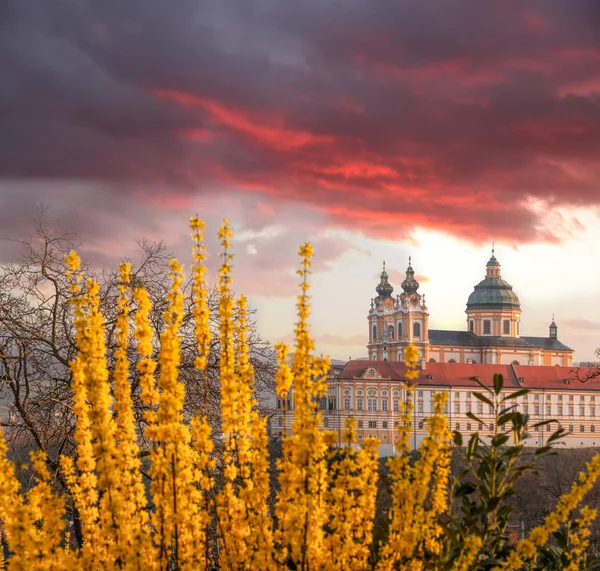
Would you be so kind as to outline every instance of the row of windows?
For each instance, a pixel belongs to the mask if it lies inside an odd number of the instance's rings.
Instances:
[[[373,389],[368,389],[370,390],[366,391],[367,395],[370,396],[377,396],[378,391]],[[347,389],[344,390],[344,395],[346,396],[350,396],[352,392],[351,390]],[[363,390],[359,389],[355,392],[358,396],[362,396],[363,394]],[[382,396],[388,396],[388,391],[386,390],[382,390],[381,393]],[[395,390],[397,391],[393,391],[393,396],[399,396],[399,391]]]
[[[483,335],[491,335],[491,320],[483,320]],[[503,320],[503,334],[508,335],[510,334],[510,320]],[[474,333],[474,321],[470,319],[469,326],[469,330]]]
[[[367,398],[367,411],[374,412],[378,410],[378,404],[376,398]],[[356,407],[357,411],[364,411],[364,402],[363,398],[356,398]],[[385,399],[381,399],[381,411],[386,412],[389,410],[388,405],[388,399],[383,398]],[[344,410],[348,411],[351,410],[351,398],[344,398]],[[399,412],[399,402],[396,398],[393,402],[393,412]]]
[[[576,400],[573,395],[555,395],[558,402],[566,401],[573,402]],[[533,398],[534,403],[543,400],[538,392],[532,395],[528,395],[530,399]],[[458,399],[462,398],[463,392],[457,391],[452,393],[455,399]],[[366,392],[370,396],[376,396],[378,391],[371,389]],[[417,390],[417,398],[423,398],[425,391]],[[585,395],[579,395],[578,402],[584,403],[586,399]],[[465,395],[467,399],[472,399],[472,392],[466,390]],[[546,394],[545,400],[548,401],[552,400],[552,394]],[[595,395],[589,396],[589,401],[593,403],[595,402]],[[382,396],[388,396],[388,391],[383,389],[381,392]],[[346,389],[343,395],[350,395],[352,391]],[[363,394],[363,391],[359,389],[355,392],[359,396]],[[502,399],[507,397],[510,393],[500,395]],[[394,390],[393,395],[395,396],[399,396],[399,392]],[[527,396],[523,397],[519,397],[518,400],[526,400]],[[435,395],[435,392],[430,392],[431,396]]]
[[[535,405],[532,407],[526,404],[521,407],[523,414],[528,414],[532,413],[539,416],[541,409],[540,405]],[[484,405],[481,403],[477,403],[477,414],[484,414]],[[564,409],[562,405],[558,405],[556,408],[558,417],[564,415]],[[454,408],[455,414],[461,414],[461,403],[455,403]],[[579,416],[586,416],[586,411],[585,406],[580,406],[578,410]],[[551,406],[545,406],[545,412],[546,416],[550,416],[553,414]],[[574,416],[575,406],[569,406],[567,410],[569,416]],[[595,416],[596,410],[595,406],[589,406],[589,416]],[[470,403],[467,403],[464,407],[466,413],[472,412],[472,408]],[[493,414],[493,407],[488,405],[487,410],[488,414]],[[422,412],[422,406],[419,407],[419,412]]]
[[[413,337],[421,338],[421,324],[417,322],[413,324]],[[387,339],[394,339],[394,325],[388,325],[386,330],[387,336],[386,334]],[[403,335],[403,331],[402,322],[398,322],[397,327],[397,338],[401,339]],[[377,325],[374,324],[372,327],[372,337],[373,341],[377,341]]]

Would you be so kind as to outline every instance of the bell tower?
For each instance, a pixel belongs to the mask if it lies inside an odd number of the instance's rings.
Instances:
[[[368,319],[369,327],[369,342],[367,346],[369,360],[402,361],[404,348],[411,343],[419,350],[422,358],[428,360],[429,356],[428,314],[424,296],[418,293],[419,285],[409,257],[409,263],[404,280],[401,285],[403,292],[399,295],[392,297],[393,290],[384,264],[379,283],[375,289],[378,295],[371,300],[371,306]]]

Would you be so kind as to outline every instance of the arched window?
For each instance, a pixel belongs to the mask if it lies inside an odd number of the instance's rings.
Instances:
[[[397,331],[398,331],[397,338],[400,340],[402,337],[402,322],[398,322]]]
[[[437,361],[433,358],[430,358],[429,361],[430,363],[434,363]]]
[[[394,329],[393,325],[389,325],[387,328],[387,333],[388,339],[393,340],[394,338]]]
[[[388,400],[386,399],[382,399],[382,403],[381,401],[382,407],[382,411],[387,412],[388,408]]]
[[[456,363],[456,360],[455,359],[451,359],[447,362],[450,363]]]
[[[344,410],[348,411],[349,409],[350,411],[350,398],[345,398],[344,401]]]
[[[514,365],[518,365],[516,366],[520,365],[520,364],[518,360],[514,360],[512,363]]]
[[[399,412],[399,402],[396,398],[393,402],[393,406],[394,412]]]
[[[362,411],[363,409],[363,400],[362,398],[358,398],[357,401],[357,409],[358,411]]]
[[[328,428],[329,426],[329,420],[326,416],[323,420],[323,424],[324,428]]]
[[[377,338],[377,326],[375,325],[373,325],[372,330],[372,338],[373,342],[375,342]]]
[[[418,338],[422,337],[421,336],[421,324],[419,323],[414,323],[413,326],[413,337]]]

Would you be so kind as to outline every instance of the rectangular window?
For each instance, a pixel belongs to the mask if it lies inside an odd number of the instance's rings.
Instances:
[[[534,413],[535,415],[539,415],[540,413],[540,409],[539,405],[535,405],[534,408]]]
[[[595,415],[595,406],[591,406],[590,409],[590,416],[594,417]]]
[[[486,335],[490,335],[491,333],[491,321],[489,320],[484,320],[483,323],[483,334]]]
[[[471,405],[470,403],[466,405],[466,412],[469,413],[471,412]]]
[[[467,431],[470,431],[471,429],[471,424],[469,423],[467,423],[466,428]]]
[[[423,391],[418,391],[418,396],[419,398],[423,398]]]
[[[357,409],[358,411],[362,411],[363,409],[363,400],[362,398],[358,398],[357,401]]]
[[[584,397],[582,394],[580,397],[580,402],[584,402]]]
[[[574,408],[573,406],[569,406],[569,408],[568,412],[569,416],[573,416],[574,414]]]
[[[387,429],[388,427],[388,423],[387,421],[383,421],[382,423],[382,427],[383,429]]]
[[[280,416],[278,420],[279,427],[283,427],[283,417]]]
[[[474,321],[472,320],[470,320],[469,325],[469,329],[472,333],[474,330]]]
[[[558,410],[558,415],[561,416],[563,415],[563,409],[562,405],[559,405]]]
[[[482,403],[478,403],[477,406],[477,413],[479,414],[483,414],[483,405]]]
[[[394,412],[399,412],[399,402],[396,398],[393,402],[393,408]]]
[[[423,413],[423,403],[418,403],[418,411],[419,413]]]
[[[368,426],[370,429],[374,429],[377,428],[377,422],[375,421],[368,421]]]
[[[504,320],[503,325],[503,332],[505,335],[509,335],[510,333],[510,321],[508,320]]]
[[[562,395],[558,395],[557,398],[559,402],[563,400]]]
[[[469,398],[467,399],[471,398],[471,392],[467,392],[466,394],[466,398]]]
[[[456,431],[460,431],[460,423],[456,423],[455,425],[455,429]]]
[[[569,401],[573,401],[573,395],[569,395]]]
[[[368,411],[370,411],[372,412],[377,410],[376,399],[368,399]]]
[[[583,407],[580,407],[580,416],[585,416],[585,407],[581,406]]]
[[[358,422],[358,428],[361,429],[363,428],[363,422],[364,421],[360,420]]]
[[[478,425],[478,430],[481,431],[483,430],[483,425],[484,424],[480,423]]]
[[[419,421],[418,424],[418,429],[422,430],[424,426],[424,425],[423,421]]]
[[[455,403],[455,413],[458,414],[460,413],[460,403]]]
[[[551,400],[551,395],[549,394],[546,395],[546,400],[549,401]]]
[[[349,409],[350,411],[350,400],[349,398],[345,398],[344,401],[344,410],[348,411]]]
[[[534,399],[534,401],[538,401],[540,400],[539,398],[539,394],[535,394]]]
[[[590,398],[591,402],[595,402],[595,396],[591,396]]]
[[[523,408],[523,412],[524,414],[528,414],[529,412],[529,407],[528,405],[524,405]]]
[[[590,426],[590,431],[593,432],[595,432],[595,426],[593,425]]]
[[[547,406],[546,409],[546,415],[550,416],[551,414],[551,406]]]
[[[327,417],[323,418],[323,424],[324,428],[328,428],[329,426],[329,419],[330,418]]]

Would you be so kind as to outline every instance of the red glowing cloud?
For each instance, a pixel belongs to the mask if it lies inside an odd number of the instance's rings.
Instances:
[[[409,235],[418,227],[434,229],[474,241],[493,238],[513,243],[561,239],[543,212],[565,206],[600,207],[598,152],[600,144],[600,51],[596,40],[600,11],[596,2],[533,1],[526,6],[468,0],[452,3],[423,0],[419,2],[279,2],[266,7],[249,0],[182,0],[176,12],[157,0],[138,5],[125,0],[128,18],[107,6],[61,4],[55,11],[39,12],[17,2],[0,28],[9,47],[2,59],[7,88],[0,91],[6,121],[0,137],[0,173],[7,182],[17,179],[71,180],[110,183],[115,210],[126,194],[145,200],[160,187],[176,194],[176,199],[155,197],[156,204],[172,209],[194,204],[199,197],[225,193],[238,203],[252,195],[257,218],[276,217],[274,204],[299,205],[328,227],[395,238]]]

